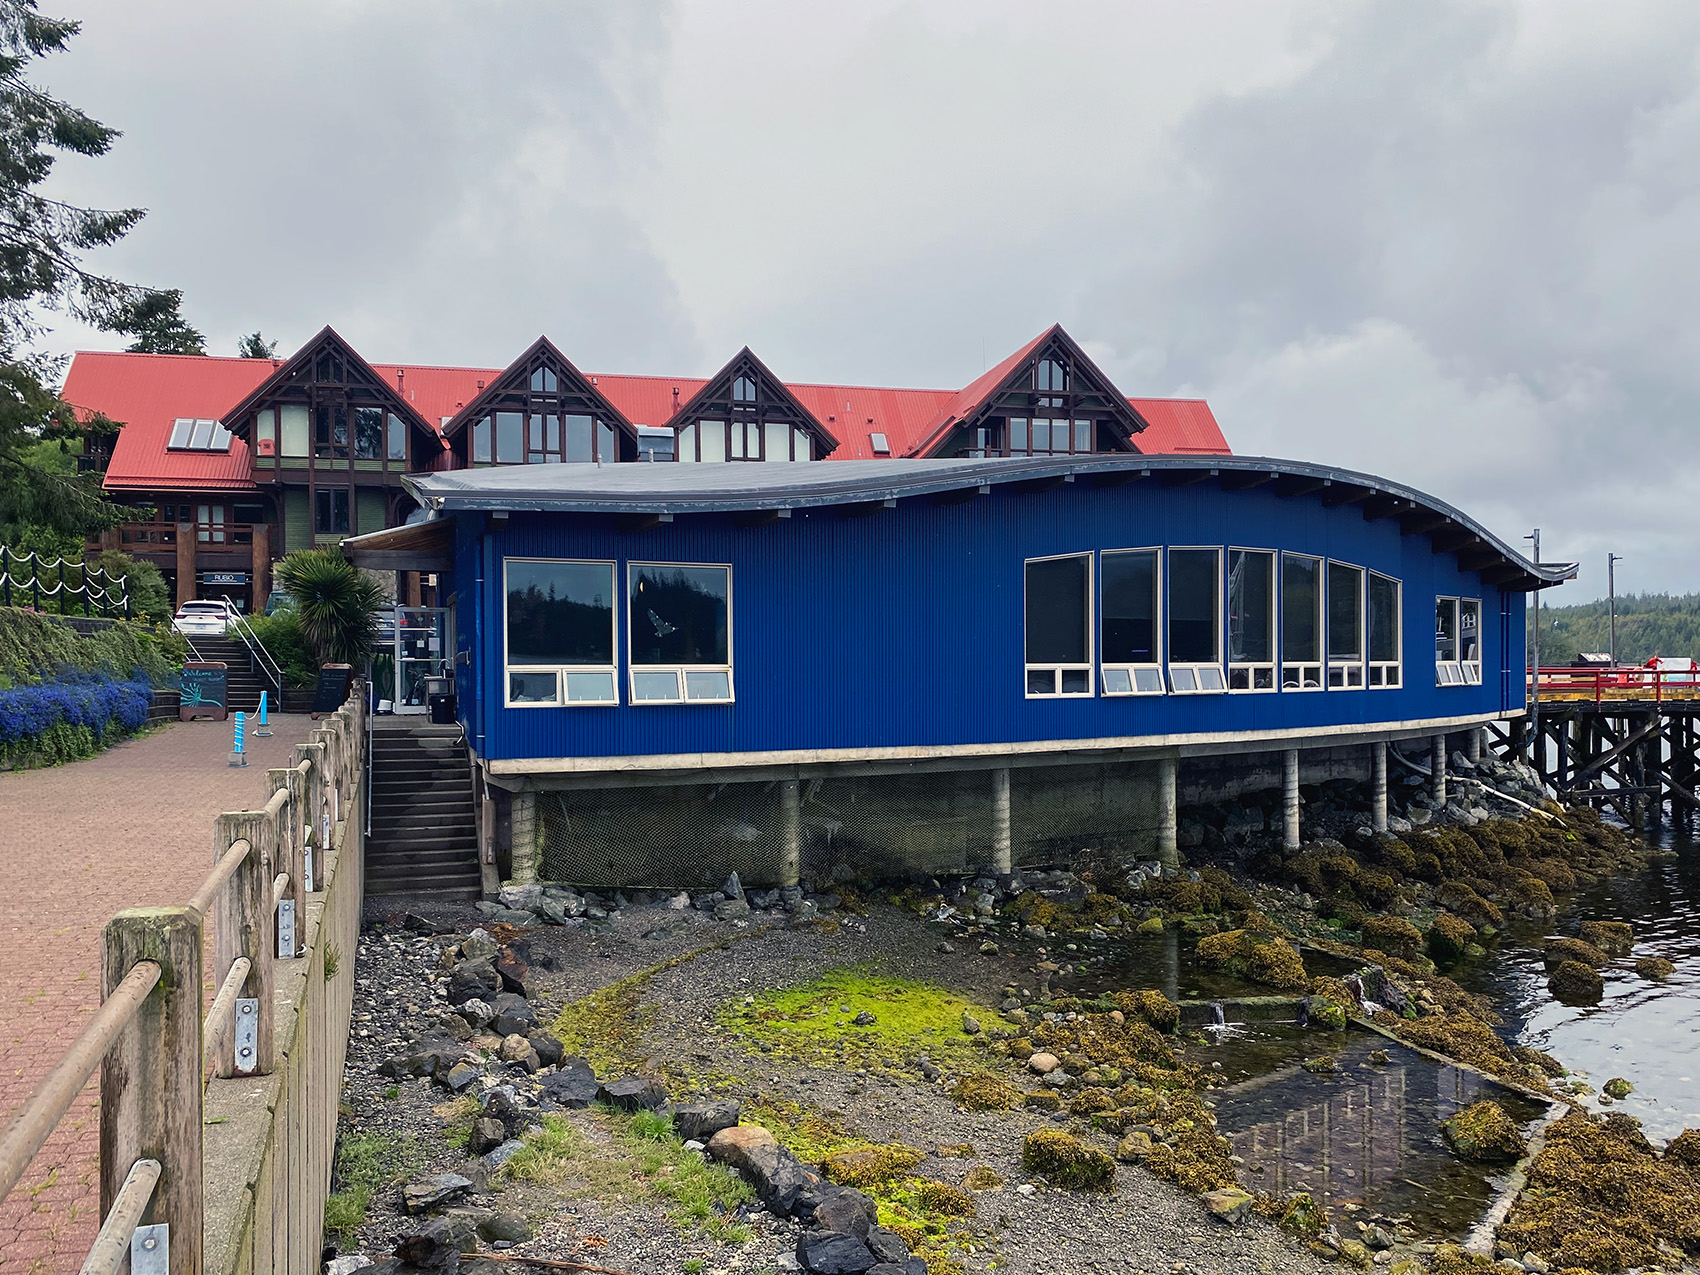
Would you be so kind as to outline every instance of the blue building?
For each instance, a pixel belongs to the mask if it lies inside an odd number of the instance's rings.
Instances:
[[[1298,840],[1298,783],[1347,774],[1375,780],[1383,825],[1387,742],[1471,746],[1483,727],[1523,715],[1525,595],[1569,577],[1573,567],[1532,564],[1461,511],[1392,481],[1317,465],[1240,456],[1061,455],[1022,458],[847,461],[827,465],[573,464],[456,470],[404,478],[427,520],[343,542],[355,563],[438,573],[460,718],[478,775],[501,812],[504,869],[593,884],[717,882],[731,868],[768,885],[852,870],[997,870],[1104,846],[1124,854],[1174,856],[1177,802],[1217,798],[1260,785],[1286,788],[1286,838]]]

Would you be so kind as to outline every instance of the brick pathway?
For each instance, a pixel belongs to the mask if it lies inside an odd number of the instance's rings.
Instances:
[[[81,1030],[99,999],[99,940],[106,921],[123,907],[185,902],[212,867],[213,820],[218,813],[263,805],[266,768],[287,765],[294,743],[306,740],[315,725],[304,714],[273,717],[274,737],[248,740],[249,767],[228,767],[231,723],[174,723],[142,739],[126,741],[96,758],[54,769],[0,774],[0,1129],[7,1126]],[[0,1275],[58,1275],[78,1270],[98,1228],[98,1072],[8,1199],[0,1202]]]

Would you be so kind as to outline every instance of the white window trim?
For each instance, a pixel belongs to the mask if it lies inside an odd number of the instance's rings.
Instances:
[[[732,657],[734,653],[734,592],[732,567],[730,563],[628,561],[625,596],[627,600],[627,678],[628,704],[633,707],[666,707],[696,705],[728,705],[736,702]],[[724,664],[639,664],[631,658],[631,641],[632,609],[629,603],[634,571],[640,568],[701,568],[720,569],[726,571],[726,610],[728,663]],[[641,673],[670,673],[676,676],[680,697],[671,699],[638,698],[636,691],[636,674]],[[693,698],[688,695],[686,675],[691,673],[722,673],[726,676],[728,693],[724,698]]]
[[[1327,657],[1327,689],[1331,691],[1352,691],[1365,689],[1367,682],[1367,569],[1359,564],[1328,558],[1324,566],[1324,598],[1323,613],[1326,621],[1330,616],[1331,586],[1328,581],[1328,569],[1335,566],[1346,568],[1357,572],[1357,628],[1360,651],[1355,658],[1334,658],[1329,651],[1332,634],[1325,629],[1323,636],[1324,653]],[[1336,674],[1340,676],[1340,683],[1336,684]]]
[[[1284,640],[1280,641],[1279,682],[1282,693],[1317,693],[1325,690],[1326,676],[1326,660],[1304,661],[1288,661]],[[1319,656],[1326,654],[1326,557],[1282,549],[1277,569],[1283,583],[1280,594],[1280,606],[1284,608],[1284,560],[1289,557],[1313,561],[1317,567],[1317,604],[1315,617]],[[1295,670],[1299,680],[1299,685],[1288,685],[1288,675]],[[1304,685],[1306,676],[1314,677],[1315,685]],[[1284,621],[1284,611],[1279,611],[1280,619]]]
[[[1273,660],[1266,662],[1231,662],[1226,663],[1229,694],[1274,694],[1279,689],[1278,661]],[[1226,557],[1235,552],[1268,554],[1270,559],[1270,589],[1269,646],[1270,652],[1278,653],[1280,598],[1279,582],[1280,568],[1280,551],[1261,547],[1229,545],[1223,560],[1224,570],[1223,603],[1224,625],[1228,600],[1227,573],[1230,569]],[[1246,672],[1249,685],[1243,688],[1235,688],[1232,684],[1236,670]],[[1261,688],[1255,685],[1257,671],[1267,671],[1270,685]],[[1228,655],[1224,630],[1224,658]]]
[[[1096,638],[1095,630],[1096,618],[1095,576],[1096,554],[1090,550],[1080,552],[1046,555],[1022,559],[1023,664],[1022,685],[1024,697],[1030,699],[1078,700],[1092,698],[1096,690],[1095,668]],[[1086,619],[1086,663],[1030,664],[1025,662],[1026,633],[1026,577],[1028,565],[1040,562],[1082,559],[1086,560],[1087,587],[1085,591]],[[1063,673],[1085,672],[1087,688],[1080,692],[1065,692],[1060,689]],[[1059,688],[1050,693],[1029,690],[1028,680],[1029,674],[1051,672],[1053,686]]]
[[[618,662],[604,665],[554,664],[509,664],[508,659],[508,579],[507,566],[509,562],[605,566],[610,569],[611,595],[618,590],[618,562],[611,560],[590,560],[529,556],[503,557],[501,589],[502,607],[503,707],[517,709],[571,708],[606,708],[619,706]],[[556,673],[555,700],[546,702],[511,699],[510,673]],[[613,693],[608,700],[586,700],[568,701],[565,697],[564,673],[608,674]],[[619,598],[611,596],[610,644],[617,662]]]
[[[1454,653],[1459,657],[1449,661],[1436,660],[1436,687],[1467,686],[1481,685],[1482,669],[1481,652],[1483,637],[1481,598],[1456,595],[1436,595],[1435,604],[1450,603],[1454,609]],[[1477,619],[1476,630],[1476,643],[1478,659],[1471,661],[1462,659],[1464,644],[1462,617],[1463,605],[1466,601],[1475,603]]]
[[[1482,677],[1482,654],[1484,638],[1482,600],[1477,597],[1464,597],[1459,597],[1458,626],[1459,656],[1465,681],[1467,685],[1480,685]],[[1465,633],[1463,621],[1466,604],[1473,604],[1476,618],[1474,643],[1476,656],[1474,660],[1465,659]]]
[[[1223,694],[1227,689],[1227,676],[1223,661],[1225,632],[1225,553],[1222,545],[1172,545],[1166,547],[1164,558],[1164,581],[1168,581],[1167,558],[1175,552],[1213,552],[1216,556],[1214,620],[1214,644],[1218,659],[1214,662],[1177,664],[1167,661],[1169,693],[1179,695]],[[1167,628],[1173,619],[1166,590],[1160,594],[1163,605],[1163,637],[1166,656],[1168,644]],[[1175,676],[1176,671],[1192,674],[1193,689],[1177,688]],[[1203,685],[1205,671],[1212,672],[1220,685],[1206,689]]]
[[[1366,657],[1371,644],[1367,626],[1369,622],[1368,602],[1370,578],[1375,577],[1391,582],[1395,587],[1395,603],[1393,623],[1397,657],[1394,661],[1368,660],[1367,690],[1394,690],[1402,688],[1403,640],[1403,581],[1399,578],[1366,568],[1364,599],[1365,647]],[[1374,679],[1379,671],[1384,680],[1378,684]]]
[[[1147,663],[1101,664],[1099,677],[1100,693],[1106,697],[1125,698],[1166,694],[1167,681],[1164,675],[1162,656],[1164,648],[1164,609],[1165,551],[1162,545],[1099,550],[1096,565],[1097,593],[1102,593],[1102,560],[1107,556],[1130,553],[1150,553],[1154,554],[1153,640],[1155,661]],[[1130,689],[1125,691],[1108,689],[1108,675],[1113,672],[1126,672]],[[1155,672],[1157,688],[1144,690],[1138,688],[1139,671]]]

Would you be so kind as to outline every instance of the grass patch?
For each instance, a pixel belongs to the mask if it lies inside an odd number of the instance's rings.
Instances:
[[[355,1243],[355,1232],[364,1219],[373,1196],[379,1191],[403,1179],[423,1162],[416,1142],[413,1138],[381,1133],[345,1135],[339,1143],[334,1176],[340,1188],[326,1200],[323,1228],[327,1235],[335,1235],[341,1246],[347,1247]]]
[[[630,975],[564,1006],[550,1029],[562,1043],[566,1053],[584,1058],[598,1075],[637,1071],[645,1059],[644,1038],[656,1011],[643,1003],[651,981],[659,974],[685,964],[706,953],[727,948],[736,938],[697,948]]]
[[[737,1207],[754,1199],[753,1190],[734,1173],[684,1149],[667,1118],[651,1111],[630,1115],[603,1107],[589,1113],[597,1137],[560,1115],[544,1115],[542,1132],[525,1136],[521,1147],[503,1169],[513,1179],[538,1183],[563,1193],[631,1204],[656,1200],[676,1224],[698,1230],[714,1239],[740,1243],[750,1238],[750,1229],[736,1218]]]
[[[883,976],[864,964],[834,968],[803,985],[759,992],[748,1006],[740,999],[725,1006],[718,1016],[719,1027],[746,1040],[770,1045],[772,1052],[791,1060],[818,1065],[875,1067],[905,1062],[923,1054],[937,1059],[974,1049],[977,1038],[962,1033],[963,1012],[987,1021],[996,1016],[994,1010],[967,1001],[934,984]],[[873,1015],[873,1022],[858,1027],[853,1020],[862,1013]]]
[[[472,1127],[481,1109],[478,1100],[468,1095],[462,1095],[447,1102],[434,1107],[433,1112],[444,1124],[443,1137],[449,1145],[458,1148],[464,1148],[469,1144]]]

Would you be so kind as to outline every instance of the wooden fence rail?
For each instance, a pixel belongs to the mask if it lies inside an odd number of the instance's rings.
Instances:
[[[168,1243],[170,1275],[202,1275],[207,1191],[203,1179],[204,1100],[208,1077],[267,1077],[275,1070],[279,1019],[287,1016],[292,1030],[310,998],[298,1005],[277,1005],[277,970],[304,963],[310,896],[324,884],[334,831],[345,810],[352,814],[362,787],[366,736],[364,687],[356,686],[350,700],[295,750],[295,765],[267,772],[271,795],[263,809],[222,814],[215,821],[212,870],[187,905],[124,909],[110,920],[103,935],[100,1006],[81,1035],[0,1140],[0,1199],[10,1193],[97,1068],[100,1073],[100,1204],[103,1227],[82,1269],[86,1275],[126,1270],[132,1237],[145,1225],[149,1243]],[[319,1210],[328,1191],[329,1148],[309,1158],[323,1169],[302,1180],[300,1208]],[[203,1017],[204,974],[218,991]],[[204,970],[208,918],[212,923],[211,970]],[[321,997],[310,1003],[333,1016],[337,1008]],[[341,1037],[334,1024],[319,1043]]]

